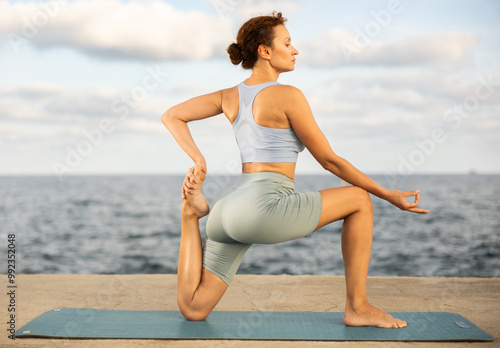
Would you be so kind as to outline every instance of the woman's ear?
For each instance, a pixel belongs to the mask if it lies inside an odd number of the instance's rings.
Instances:
[[[258,48],[258,53],[260,57],[266,60],[269,60],[270,58],[270,51],[269,47],[263,44],[260,44]]]

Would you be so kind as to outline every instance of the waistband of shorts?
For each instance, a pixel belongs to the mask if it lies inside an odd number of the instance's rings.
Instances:
[[[245,186],[248,184],[253,184],[259,182],[265,182],[269,183],[270,182],[275,183],[281,186],[292,188],[296,187],[295,186],[295,181],[283,174],[275,172],[257,172],[253,173],[242,173],[236,185],[240,187]]]

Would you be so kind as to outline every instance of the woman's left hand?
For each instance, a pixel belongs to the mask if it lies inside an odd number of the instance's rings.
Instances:
[[[428,214],[429,210],[418,208],[419,200],[419,196],[420,190],[411,191],[407,191],[391,190],[387,199],[388,203],[389,202],[402,210],[420,214]],[[416,197],[415,198],[414,202],[408,202],[406,198],[412,196]]]

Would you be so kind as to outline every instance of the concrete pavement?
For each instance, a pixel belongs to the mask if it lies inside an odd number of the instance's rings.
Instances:
[[[368,296],[372,304],[388,312],[440,311],[459,313],[497,339],[492,342],[435,342],[365,342],[271,341],[203,340],[112,340],[20,339],[12,340],[8,339],[9,306],[12,302],[8,295],[7,275],[3,275],[0,283],[5,294],[1,298],[4,329],[0,339],[0,347],[159,347],[163,346],[178,347],[376,347],[500,347],[500,278],[382,277],[368,277]],[[176,310],[176,275],[16,275],[15,322],[16,330],[46,311],[57,308],[71,307],[134,310]],[[344,276],[237,275],[215,310],[258,311],[343,311],[345,291]]]

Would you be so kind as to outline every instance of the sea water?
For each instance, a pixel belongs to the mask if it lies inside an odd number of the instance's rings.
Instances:
[[[0,220],[4,249],[8,244],[8,234],[14,234],[16,242],[16,273],[91,274],[163,274],[176,272],[180,234],[181,186],[184,178],[180,175],[152,176],[66,176],[61,179],[51,176],[0,177]],[[406,190],[421,189],[420,207],[431,210],[429,215],[420,215],[402,211],[379,198],[372,197],[374,208],[374,231],[369,276],[429,276],[500,277],[500,175],[447,175],[395,176],[373,175],[374,179],[385,187]],[[239,270],[240,274],[343,274],[343,264],[340,245],[342,221],[324,227],[308,237],[276,245],[254,245],[246,254]],[[204,193],[211,205],[234,184],[236,176],[212,175],[205,182]],[[339,185],[338,178],[324,175],[297,175],[296,180],[296,191],[318,190]],[[204,236],[206,218],[200,221],[201,232]]]

